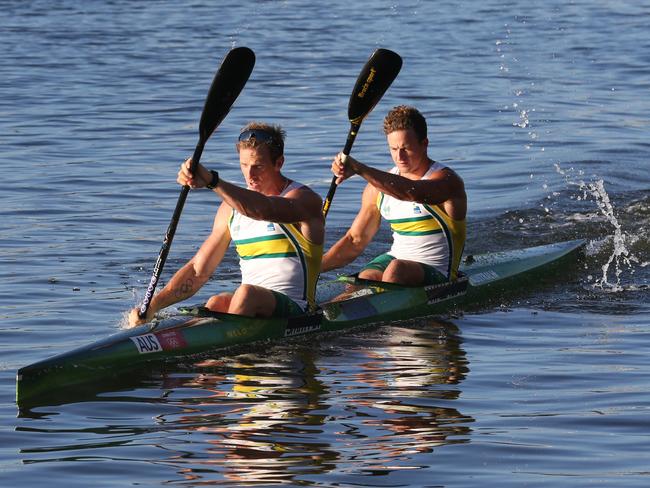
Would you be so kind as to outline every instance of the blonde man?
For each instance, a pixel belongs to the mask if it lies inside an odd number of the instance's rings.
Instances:
[[[281,171],[284,161],[284,131],[278,126],[262,123],[250,123],[242,129],[236,146],[246,189],[221,179],[216,171],[211,171],[199,163],[194,173],[190,172],[190,158],[181,165],[177,180],[180,185],[188,185],[192,188],[208,188],[219,196],[222,201],[214,219],[212,231],[193,258],[173,275],[170,281],[152,300],[146,320],[138,318],[138,307],[132,310],[128,319],[132,326],[151,320],[157,311],[193,296],[208,280],[222,260],[232,240],[240,257],[242,284],[232,293],[223,293],[210,297],[205,306],[213,311],[249,316],[270,317],[298,315],[315,307],[315,289],[322,258],[324,234],[324,221],[321,211],[322,199],[306,186],[283,175]]]

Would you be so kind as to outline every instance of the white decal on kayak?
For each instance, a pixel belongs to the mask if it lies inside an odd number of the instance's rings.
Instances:
[[[321,310],[320,312],[294,317],[290,317],[287,322],[284,335],[286,337],[295,336],[317,331],[321,329],[321,324],[323,315]]]
[[[424,289],[428,299],[427,302],[428,305],[433,305],[465,294],[467,290],[468,280],[464,276],[456,281],[448,283],[438,284],[427,286]]]
[[[495,280],[499,278],[499,276],[496,272],[492,270],[487,271],[471,275],[470,279],[471,285],[475,285]]]
[[[142,354],[152,353],[162,351],[162,347],[156,336],[153,334],[147,334],[145,335],[137,336],[129,338],[133,341],[137,348],[139,353]]]
[[[320,324],[316,324],[312,325],[308,325],[300,327],[291,328],[291,329],[287,328],[285,331],[285,337],[289,337],[293,336],[300,335],[320,330],[321,328]]]

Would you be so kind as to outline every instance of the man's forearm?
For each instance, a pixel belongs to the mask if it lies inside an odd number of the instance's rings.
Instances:
[[[246,212],[250,209],[262,209],[268,206],[267,197],[260,193],[248,189],[242,188],[223,180],[221,180],[215,191],[222,197],[223,201],[240,213],[246,215]]]
[[[357,246],[349,236],[345,236],[335,244],[334,244],[324,256],[322,262],[322,271],[325,272],[342,267],[348,264],[358,257],[363,250],[363,247]]]
[[[408,201],[413,200],[414,182],[398,175],[376,169],[358,161],[354,161],[352,169],[357,174],[363,178],[371,185],[381,192],[403,201]]]
[[[195,271],[194,267],[192,263],[188,263],[177,272],[159,294],[156,295],[152,301],[152,305],[157,311],[184,300],[194,295],[207,281],[207,277],[198,276]]]

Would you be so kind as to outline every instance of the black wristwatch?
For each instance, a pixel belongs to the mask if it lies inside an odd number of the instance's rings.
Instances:
[[[211,170],[210,171],[211,175],[211,179],[209,183],[205,187],[209,189],[212,190],[218,185],[219,181],[219,176],[217,171]]]

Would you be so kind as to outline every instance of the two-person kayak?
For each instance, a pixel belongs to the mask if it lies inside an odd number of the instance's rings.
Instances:
[[[452,312],[496,296],[501,292],[531,285],[555,271],[568,260],[574,259],[585,244],[585,240],[575,240],[535,247],[466,257],[461,269],[463,274],[457,281],[421,287],[408,287],[377,282],[360,281],[347,277],[320,285],[319,292],[330,297],[321,300],[319,312],[288,318],[255,318],[211,312],[201,307],[183,308],[175,315],[117,333],[99,341],[24,367],[17,372],[17,402],[20,408],[47,403],[48,395],[82,384],[120,378],[142,366],[196,355],[215,354],[222,349],[259,342],[380,324]]]

